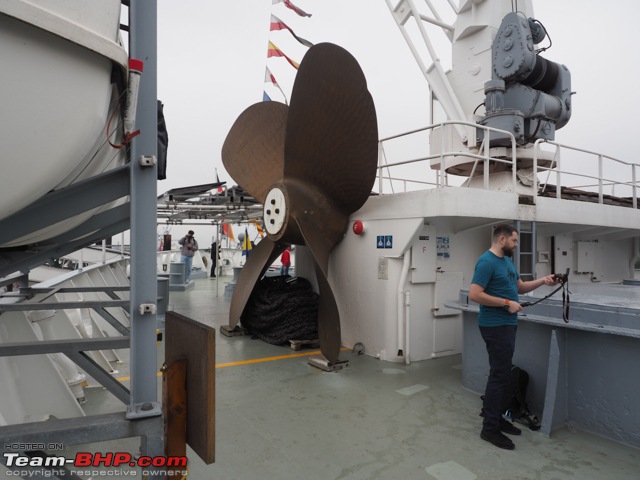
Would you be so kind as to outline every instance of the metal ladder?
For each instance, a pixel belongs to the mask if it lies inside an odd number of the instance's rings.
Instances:
[[[515,225],[519,233],[519,238],[518,247],[516,251],[515,260],[516,267],[523,281],[528,281],[536,278],[535,264],[536,240],[536,222],[530,221],[524,221],[516,220]]]

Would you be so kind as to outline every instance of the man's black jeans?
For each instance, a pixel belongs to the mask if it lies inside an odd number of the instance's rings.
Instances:
[[[490,372],[486,387],[483,405],[484,416],[483,425],[483,431],[499,431],[499,424],[503,413],[503,408],[508,402],[510,375],[515,344],[517,326],[513,325],[492,327],[479,327],[487,348],[489,358]]]

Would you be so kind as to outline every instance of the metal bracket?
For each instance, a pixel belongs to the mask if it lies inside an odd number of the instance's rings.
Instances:
[[[148,314],[152,314],[155,315],[157,310],[156,304],[148,303],[150,304],[141,304],[139,307],[139,311],[140,315]]]
[[[138,160],[141,167],[152,167],[156,165],[157,163],[157,157],[154,155],[141,155]]]
[[[162,415],[162,405],[158,402],[146,402],[142,403],[138,403],[133,405],[127,405],[126,420],[132,420]]]
[[[339,360],[334,364],[330,364],[328,360],[322,355],[313,355],[308,358],[308,364],[315,367],[328,372],[333,372],[341,370],[349,366],[349,361],[343,361]]]
[[[248,334],[248,330],[241,326],[237,325],[233,328],[229,325],[220,325],[220,333],[228,337],[243,336]]]

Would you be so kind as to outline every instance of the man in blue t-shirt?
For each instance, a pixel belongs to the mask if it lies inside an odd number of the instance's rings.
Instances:
[[[502,224],[494,228],[492,247],[478,259],[469,291],[469,299],[480,305],[478,320],[479,328],[486,345],[489,358],[490,372],[486,387],[483,405],[484,420],[481,438],[501,448],[515,449],[513,442],[500,432],[518,435],[522,432],[511,423],[502,418],[502,409],[508,400],[507,395],[515,343],[517,324],[517,312],[522,310],[518,295],[528,293],[543,285],[553,285],[557,283],[553,275],[525,282],[521,280],[511,258],[518,245],[518,231],[510,225]]]

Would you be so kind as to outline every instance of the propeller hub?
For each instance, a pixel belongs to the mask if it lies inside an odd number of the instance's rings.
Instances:
[[[268,234],[275,236],[281,233],[287,222],[286,221],[288,212],[287,207],[286,196],[282,186],[274,186],[268,193],[265,200],[263,213],[265,226]]]

